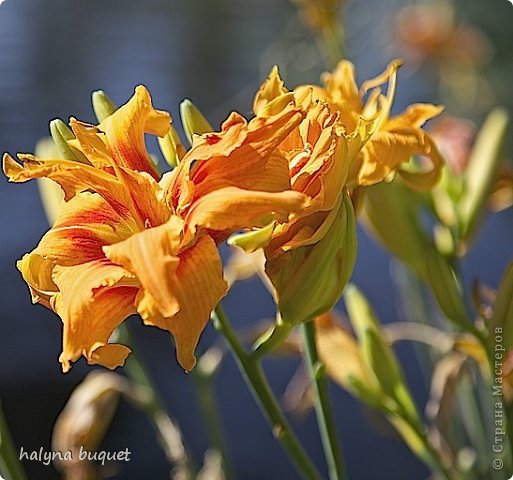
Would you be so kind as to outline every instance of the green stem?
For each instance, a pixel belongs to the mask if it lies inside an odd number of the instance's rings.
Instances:
[[[324,452],[328,467],[329,475],[330,480],[342,480],[346,478],[344,462],[341,448],[336,430],[334,417],[330,400],[329,391],[329,383],[325,372],[325,368],[319,358],[315,340],[315,325],[313,321],[302,323],[302,330],[304,342],[304,356],[313,389],[314,402],[318,425]]]
[[[259,360],[248,354],[242,346],[233,330],[221,305],[219,303],[212,316],[215,328],[224,336],[236,359],[240,370],[253,395],[271,426],[273,434],[293,461],[298,471],[308,480],[317,480],[322,478],[299,442],[287,420],[282,412],[276,399],[267,381]]]
[[[257,360],[262,358],[273,351],[283,343],[295,326],[288,322],[284,322],[278,314],[276,324],[261,336],[255,343],[251,355],[254,360]]]
[[[231,479],[235,478],[234,472],[230,461],[227,444],[220,418],[213,382],[215,373],[201,368],[201,359],[196,368],[192,373],[196,385],[198,402],[212,446],[220,453],[222,460],[223,470],[227,479]]]
[[[423,443],[430,458],[424,458],[424,460],[428,466],[445,480],[451,480],[451,475],[445,466],[440,454],[433,446],[428,437],[422,424],[418,424],[405,416],[403,418],[417,434]]]
[[[26,480],[26,476],[22,465],[19,459],[18,453],[8,429],[7,424],[0,405],[0,473],[6,477],[6,480]]]
[[[195,478],[195,468],[185,449],[182,440],[181,433],[177,426],[167,413],[164,404],[152,379],[143,361],[140,357],[129,330],[125,324],[121,324],[118,328],[119,338],[119,342],[129,345],[133,351],[126,361],[125,368],[128,375],[138,387],[143,389],[144,395],[137,399],[139,404],[148,416],[155,428],[159,436],[161,445],[170,461],[175,465],[175,469],[180,471],[182,478],[189,479]]]

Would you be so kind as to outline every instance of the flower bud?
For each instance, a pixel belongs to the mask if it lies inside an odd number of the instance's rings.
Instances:
[[[330,310],[339,299],[352,273],[355,261],[357,246],[355,212],[347,191],[344,191],[334,209],[328,212],[320,212],[307,227],[316,229],[312,239],[319,239],[315,243],[311,240],[308,244],[286,251],[277,257],[267,256],[266,271],[276,290],[279,310],[284,323],[296,324],[318,316]]]
[[[200,111],[189,99],[185,99],[180,106],[180,113],[185,134],[191,146],[193,142],[193,136],[196,134],[201,134],[214,131],[213,128],[205,117]]]
[[[90,164],[90,163],[83,153],[71,146],[68,142],[76,138],[70,128],[60,119],[55,119],[50,122],[50,133],[61,154],[64,159],[72,161],[76,161],[81,163]]]
[[[388,395],[394,397],[394,390],[393,386],[397,382],[403,381],[399,366],[392,351],[382,338],[379,324],[372,309],[363,295],[354,285],[348,285],[344,296],[348,315],[356,335],[360,343],[365,361],[371,369],[382,388]]]
[[[381,390],[386,396],[395,401],[401,410],[401,414],[406,416],[411,423],[420,423],[418,412],[406,386],[403,374],[398,361],[391,347],[384,339],[379,322],[363,294],[353,285],[349,285],[346,289],[344,297],[349,317],[354,330],[359,341],[363,359]]]
[[[41,199],[46,216],[50,225],[54,223],[57,218],[60,206],[64,197],[64,194],[60,186],[55,182],[47,178],[38,178],[37,183]],[[44,159],[56,159],[62,157],[58,148],[54,141],[49,137],[39,141],[36,145],[35,150],[36,157]]]
[[[167,163],[173,168],[177,166],[185,154],[186,150],[182,144],[178,135],[178,134],[172,124],[168,133],[163,137],[158,137],[158,143],[163,156]]]
[[[447,258],[437,251],[434,247],[426,249],[423,256],[426,266],[426,278],[441,310],[446,315],[448,319],[468,331],[470,326],[466,307],[464,303],[460,285],[452,268]]]
[[[103,90],[99,90],[92,93],[92,103],[94,112],[97,119],[99,123],[103,122],[106,118],[113,114],[117,109],[117,107],[112,101],[105,93]]]
[[[424,254],[430,243],[430,239],[421,227],[417,213],[416,194],[407,188],[399,178],[390,183],[381,183],[366,189],[363,210],[363,214],[366,225],[382,244],[395,256],[407,264],[422,278],[426,278]]]
[[[464,178],[465,183],[464,192],[458,206],[461,220],[462,239],[468,243],[475,232],[483,213],[486,208],[487,201],[497,177],[500,165],[504,158],[504,147],[508,132],[509,120],[507,112],[501,108],[495,108],[488,116],[478,135],[468,163]]]
[[[55,424],[52,437],[52,450],[60,452],[66,452],[71,451],[71,459],[57,460],[56,467],[65,473],[65,478],[90,478],[94,465],[89,461],[84,461],[79,458],[79,450],[95,451],[99,446],[110,424],[116,410],[121,393],[129,388],[129,384],[125,378],[115,373],[92,371],[85,379],[73,392]]]

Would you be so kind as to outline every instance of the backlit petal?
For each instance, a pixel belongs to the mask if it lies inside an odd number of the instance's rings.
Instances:
[[[444,107],[430,104],[413,104],[408,107],[405,112],[390,119],[385,126],[387,130],[393,130],[397,128],[413,127],[420,128],[429,120],[443,113]]]
[[[270,102],[281,95],[288,92],[279,74],[278,67],[274,65],[268,77],[264,82],[255,96],[253,104],[253,111],[257,114]]]
[[[360,185],[365,186],[371,185],[384,180],[387,175],[399,167],[401,163],[406,162],[414,155],[425,155],[430,158],[432,165],[430,169],[425,172],[416,174],[408,172],[403,172],[411,184],[416,184],[420,188],[429,188],[438,180],[442,161],[436,147],[428,135],[420,129],[412,128],[405,128],[392,131],[378,131],[362,151],[362,165],[358,175],[358,181]]]
[[[92,363],[99,363],[101,356],[93,354],[99,347],[107,344],[110,337],[114,330],[126,317],[135,312],[134,302],[138,289],[132,275],[123,268],[105,261],[94,261],[83,264],[69,267],[55,267],[53,274],[54,281],[61,292],[55,297],[54,308],[61,318],[64,326],[63,337],[63,349],[60,359],[64,373],[70,369],[70,362],[75,362],[82,354]],[[111,362],[112,358],[107,358],[107,367],[113,367]]]
[[[58,288],[52,279],[52,275],[54,264],[41,256],[33,253],[24,255],[18,262],[16,266],[21,273],[24,280],[29,287],[33,303],[40,303],[46,307],[51,308],[52,299],[58,292]]]
[[[320,359],[325,366],[328,374],[334,381],[347,390],[352,391],[351,377],[367,384],[371,384],[371,378],[362,356],[355,338],[345,329],[340,324],[332,312],[329,312],[315,320],[316,330],[316,343],[318,352]]]
[[[162,137],[167,133],[170,127],[171,118],[167,112],[155,110],[152,104],[150,94],[144,86],[138,86],[133,97],[125,104],[104,120],[98,127],[100,131],[105,133],[107,145],[114,160],[118,165],[137,171],[145,171],[158,180],[159,177],[147,152],[143,134],[148,133]]]
[[[279,221],[285,221],[291,213],[299,213],[308,206],[309,198],[299,192],[289,191],[273,193],[240,189],[235,187],[226,187],[210,193],[200,198],[189,211],[186,220],[186,226],[194,232],[199,227],[216,231],[227,231],[233,232],[244,228],[255,227],[262,227],[268,224],[270,220],[275,219]]]
[[[172,217],[169,222],[158,227],[149,229],[136,234],[124,241],[104,248],[105,255],[113,262],[125,268],[136,275],[143,289],[152,296],[161,315],[167,317],[175,315],[180,308],[175,292],[178,287],[176,273],[180,263],[180,259],[177,255],[181,241],[182,220],[177,217]]]
[[[87,192],[82,192],[62,205],[59,216],[54,225],[43,237],[33,253],[60,265],[74,265],[104,258],[103,246],[119,242],[127,238],[137,230],[137,226],[127,210],[123,216],[112,208],[100,195]]]
[[[179,306],[179,311],[167,318],[160,313],[160,309],[156,305],[152,307],[152,297],[147,295],[140,295],[138,310],[146,324],[153,325],[171,332],[175,339],[178,361],[186,371],[191,371],[196,362],[194,351],[199,340],[200,335],[208,322],[212,311],[226,293],[227,285],[223,278],[223,274],[221,260],[214,242],[208,235],[202,235],[194,246],[181,253],[179,263],[174,273],[175,277],[175,283],[173,294],[176,302]]]

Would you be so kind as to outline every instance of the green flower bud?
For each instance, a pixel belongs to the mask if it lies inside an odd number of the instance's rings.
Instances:
[[[205,117],[200,111],[189,99],[185,99],[180,106],[180,113],[185,134],[191,146],[193,142],[193,136],[196,134],[201,134],[214,131],[213,128]]]
[[[83,153],[71,146],[68,142],[75,139],[75,137],[71,129],[60,119],[55,119],[50,122],[50,132],[53,140],[58,148],[60,153],[65,160],[76,161],[81,163],[90,164],[90,163]]]
[[[318,242],[291,250],[283,254],[275,261],[268,259],[266,271],[276,289],[278,304],[282,319],[286,323],[296,324],[318,316],[330,310],[339,299],[353,271],[356,255],[357,246],[355,213],[349,194],[345,190],[337,206],[329,213],[317,230],[323,230],[323,236]]]
[[[421,226],[418,215],[418,205],[415,192],[408,189],[399,178],[390,183],[381,183],[366,189],[363,210],[363,216],[367,227],[392,254],[407,264],[422,278],[426,278],[424,255],[425,250],[429,247],[431,240]]]
[[[158,143],[163,156],[167,163],[173,168],[177,166],[185,154],[186,151],[180,140],[178,134],[171,124],[170,131],[163,137],[158,137]]]
[[[393,401],[387,405],[403,417],[408,419],[409,423],[420,425],[421,421],[416,407],[406,386],[402,371],[394,352],[389,344],[384,340],[380,325],[371,307],[361,292],[353,285],[349,285],[346,289],[344,296],[349,318],[359,342],[363,358],[369,370],[375,376],[375,382],[379,385],[382,392]]]
[[[99,123],[103,122],[106,118],[113,114],[118,108],[106,94],[103,90],[99,90],[92,93],[92,103],[94,112],[97,119]]]
[[[499,167],[504,158],[504,147],[508,132],[509,120],[507,112],[501,108],[495,108],[488,116],[478,134],[464,177],[464,192],[458,206],[460,215],[462,235],[462,240],[468,243],[476,231],[486,206],[493,184],[497,177]]]

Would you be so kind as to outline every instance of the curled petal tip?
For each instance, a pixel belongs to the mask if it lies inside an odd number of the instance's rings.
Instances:
[[[188,374],[195,368],[197,361],[195,356],[191,354],[180,354],[180,352],[177,352],[177,360],[184,370],[185,373]]]

